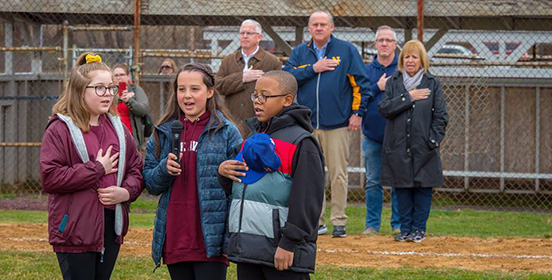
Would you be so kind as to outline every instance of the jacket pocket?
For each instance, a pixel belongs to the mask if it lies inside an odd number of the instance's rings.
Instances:
[[[65,214],[62,219],[62,222],[61,220],[59,227],[58,225],[58,230],[63,233],[67,224],[67,222],[69,215],[67,214]]]
[[[313,273],[314,272],[316,257],[316,252],[317,250],[316,243],[312,242],[302,242],[294,251],[294,256],[293,265],[291,268],[292,271]]]
[[[50,203],[48,208],[49,238],[49,243],[52,245],[63,245],[66,241],[66,233],[69,229],[69,221],[71,217],[69,210],[73,194],[52,194],[52,199]]]
[[[104,224],[104,211],[97,197],[96,189],[88,189],[73,195],[66,211],[67,217],[66,225],[62,234],[64,241],[62,245],[69,246],[98,246],[103,238]]]

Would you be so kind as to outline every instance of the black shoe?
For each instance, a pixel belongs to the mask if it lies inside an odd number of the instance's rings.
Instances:
[[[418,243],[422,242],[425,238],[425,231],[417,229],[410,233],[408,237],[409,239],[409,241]]]
[[[346,237],[346,231],[345,226],[334,226],[334,228],[332,234],[332,238],[335,237]]]
[[[410,232],[402,232],[394,236],[394,241],[401,242],[410,241]]]

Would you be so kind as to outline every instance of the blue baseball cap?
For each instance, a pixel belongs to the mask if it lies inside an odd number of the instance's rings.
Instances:
[[[256,182],[262,178],[265,174],[277,171],[281,165],[280,157],[275,152],[275,144],[268,134],[262,133],[256,133],[247,139],[242,146],[242,149],[234,159],[246,163],[249,169],[250,170],[244,171],[246,175],[245,177],[238,177],[246,184],[251,184]]]

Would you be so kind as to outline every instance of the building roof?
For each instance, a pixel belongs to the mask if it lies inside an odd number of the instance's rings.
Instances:
[[[385,2],[374,0],[283,0],[276,1],[256,0],[237,0],[223,1],[201,0],[142,0],[142,10],[141,23],[147,25],[238,25],[245,18],[255,18],[273,26],[305,26],[311,13],[317,10],[328,10],[334,15],[336,26],[363,27],[373,27],[385,24],[398,28],[416,28],[416,0],[397,0]],[[537,30],[549,30],[552,25],[552,1],[546,0],[424,0],[424,28],[471,29]],[[71,0],[11,0],[0,2],[0,17],[8,17],[14,16],[37,23],[61,24],[66,19],[72,24],[118,24],[133,25],[134,0],[101,0],[93,1]]]

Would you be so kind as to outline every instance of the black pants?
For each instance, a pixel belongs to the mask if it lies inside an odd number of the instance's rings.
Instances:
[[[419,230],[426,231],[428,217],[430,213],[433,188],[413,187],[415,188],[395,188],[395,192],[397,197],[400,218],[399,219],[401,227],[401,232],[405,232],[407,233],[413,230]]]
[[[275,267],[271,267],[263,265],[259,265],[246,263],[237,263],[237,276],[238,280],[303,280],[309,280],[310,278],[309,273],[303,273],[295,272],[287,270],[283,271],[278,271]]]
[[[172,280],[200,280],[204,279],[215,280],[225,280],[226,278],[227,268],[226,264],[219,262],[178,262],[180,263],[171,264],[167,265],[170,275]]]
[[[77,253],[57,253],[58,261],[64,280],[99,280],[110,279],[121,245],[116,243],[116,235],[114,229],[115,214],[113,210],[104,209],[105,216],[104,245],[104,253],[93,252]]]

